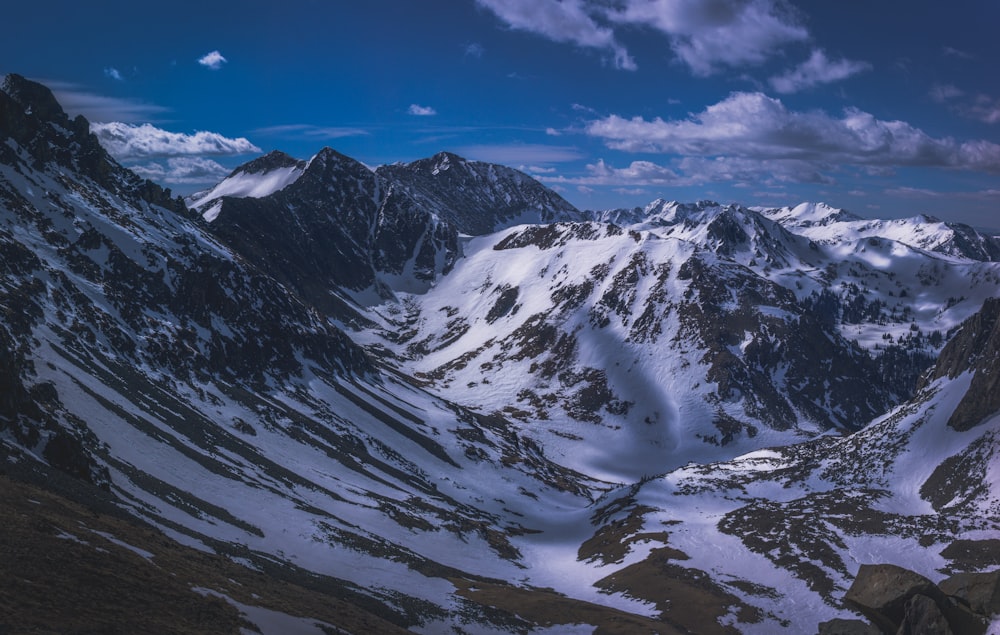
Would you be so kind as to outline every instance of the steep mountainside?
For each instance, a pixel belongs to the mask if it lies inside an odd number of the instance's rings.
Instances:
[[[304,300],[329,313],[344,315],[342,296],[364,304],[373,299],[391,297],[393,288],[420,290],[452,267],[460,251],[455,229],[418,206],[362,164],[326,147],[310,160],[299,177],[282,189],[261,197],[227,196],[212,204],[211,231],[280,282],[297,292]]]
[[[0,90],[0,512],[7,528],[0,540],[0,631],[137,630],[284,632],[629,633],[812,632],[821,620],[850,615],[841,599],[859,565],[889,560],[928,576],[1000,565],[997,385],[1000,262],[907,242],[911,233],[809,237],[807,229],[860,220],[814,205],[798,222],[734,205],[667,203],[586,220],[554,194],[519,172],[444,155],[375,171],[328,148],[304,163],[277,152],[243,165],[216,187],[183,202],[118,165],[98,144],[83,117],[70,121],[45,87],[10,74]]]
[[[115,505],[183,542],[285,580],[302,580],[403,626],[466,620],[488,624],[517,618],[461,598],[450,578],[514,580],[529,558],[509,541],[545,522],[549,511],[585,509],[597,484],[548,461],[538,446],[521,437],[501,419],[478,416],[375,369],[364,353],[317,311],[207,232],[199,221],[145,200],[145,189],[170,202],[156,187],[135,180],[101,151],[110,189],[74,169],[75,148],[91,143],[83,120],[73,130],[60,125],[59,110],[45,113],[22,95],[30,91],[51,100],[46,89],[11,75],[3,93],[3,121],[23,114],[36,136],[15,140],[6,129],[0,187],[3,204],[0,229],[2,329],[0,444],[9,473],[55,484],[54,469],[95,485],[93,491],[66,486],[62,490],[93,505],[107,492]],[[44,154],[57,147],[68,147],[65,163]]]
[[[757,451],[720,464],[691,465],[607,495],[597,503],[609,513],[594,516],[595,538],[602,538],[597,555],[624,566],[606,579],[609,588],[652,600],[655,587],[671,587],[671,571],[689,567],[701,570],[731,593],[742,596],[794,632],[812,632],[818,619],[854,618],[842,600],[861,564],[888,563],[910,568],[936,582],[955,572],[996,568],[1000,560],[1000,405],[982,405],[984,394],[975,384],[994,381],[1000,371],[1000,356],[975,352],[996,351],[999,341],[1000,299],[992,299],[960,328],[916,397],[847,437],[823,437],[808,443]],[[767,618],[759,624],[741,626],[747,632],[774,632],[776,625]],[[955,425],[951,413],[974,410],[973,424]]]
[[[467,160],[451,153],[444,152],[411,163],[380,166],[375,172],[400,188],[422,208],[430,211],[459,230],[463,234],[482,235],[519,224],[583,220],[583,215],[560,196],[523,173],[505,166]]]
[[[225,196],[259,198],[266,196],[282,189],[295,181],[305,170],[307,162],[296,159],[280,151],[272,151],[237,168],[228,177],[212,188],[197,193],[187,198],[186,203],[189,208],[197,211],[209,222],[215,220],[221,210],[222,203],[220,199]]]
[[[353,334],[389,364],[423,379],[441,393],[478,410],[511,417],[573,467],[603,478],[638,478],[693,459],[710,461],[828,429],[855,430],[915,393],[917,378],[931,363],[952,330],[1000,288],[1000,265],[940,254],[878,237],[826,244],[801,236],[753,210],[704,202],[688,205],[658,201],[646,208],[644,218],[615,216],[633,224],[563,223],[514,228],[469,241],[458,267],[429,290],[376,308],[383,330]]]

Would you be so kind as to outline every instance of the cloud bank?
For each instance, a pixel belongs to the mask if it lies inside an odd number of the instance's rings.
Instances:
[[[214,132],[199,131],[191,135],[166,131],[149,124],[135,125],[119,122],[91,124],[91,130],[111,155],[120,160],[125,160],[152,157],[166,157],[188,155],[235,155],[249,153],[258,153],[262,150],[245,138],[230,139]]]
[[[1000,173],[1000,145],[984,140],[960,142],[950,137],[936,138],[905,122],[880,120],[873,115],[855,108],[847,108],[839,118],[820,111],[799,112],[788,110],[780,100],[755,92],[738,92],[698,113],[681,120],[645,119],[638,117],[628,119],[615,115],[590,122],[586,127],[586,134],[602,139],[609,148],[630,152],[664,153],[696,157],[725,157],[758,160],[795,160],[815,163],[883,167],[921,166],[954,168]]]
[[[760,64],[779,53],[784,45],[809,40],[808,30],[798,22],[795,12],[784,0],[621,0],[611,3],[595,0],[477,0],[480,5],[490,10],[510,28],[534,33],[550,40],[609,52],[617,68],[634,71],[638,64],[619,39],[617,29],[644,28],[666,36],[668,45],[678,60],[699,76],[710,75],[725,67],[737,68]]]
[[[607,50],[612,53],[616,67],[628,70],[636,69],[635,62],[624,47],[617,42],[612,29],[598,24],[590,14],[595,8],[592,3],[581,0],[478,0],[479,4],[489,9],[511,28],[536,33],[556,42],[574,44],[582,47]]]
[[[230,170],[213,160],[200,157],[174,157],[167,160],[166,165],[158,163],[150,163],[130,166],[131,170],[143,177],[159,183],[178,184],[192,184],[215,183],[225,178],[229,174]]]

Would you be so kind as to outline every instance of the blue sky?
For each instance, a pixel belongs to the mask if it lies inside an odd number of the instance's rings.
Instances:
[[[780,206],[818,200],[871,217],[898,217],[926,213],[979,226],[1000,227],[1000,44],[1000,3],[990,0],[888,2],[845,0],[314,0],[144,3],[132,1],[19,3],[5,8],[6,35],[0,41],[0,72],[15,72],[48,83],[71,113],[84,113],[121,162],[183,194],[204,188],[237,165],[274,148],[305,159],[327,145],[371,165],[422,158],[443,150],[523,169],[556,189],[581,209],[642,205],[658,197]]]

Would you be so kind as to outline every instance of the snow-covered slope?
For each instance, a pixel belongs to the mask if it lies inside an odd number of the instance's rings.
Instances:
[[[174,539],[252,569],[258,585],[277,578],[307,586],[416,632],[707,632],[811,632],[822,618],[845,614],[838,601],[859,562],[900,561],[921,571],[984,567],[998,533],[996,338],[1000,265],[873,234],[823,242],[804,235],[793,221],[734,206],[658,202],[633,214],[584,222],[528,177],[446,155],[379,173],[325,148],[293,179],[231,180],[212,223],[188,213],[180,200],[117,165],[100,147],[84,119],[69,120],[46,88],[9,75],[0,96],[0,447],[5,472],[142,519]],[[249,608],[311,618],[308,607],[292,604]],[[156,575],[189,579],[142,548]],[[246,176],[300,167],[272,155],[277,164],[241,171]],[[473,237],[472,220],[503,230]],[[508,226],[527,217],[558,223]],[[939,351],[942,359],[917,385]]]
[[[890,563],[912,569],[937,582],[952,572],[995,567],[1000,526],[1000,413],[994,386],[976,386],[976,382],[994,382],[999,373],[1000,299],[993,299],[962,327],[915,398],[886,414],[858,433],[844,437],[823,437],[809,443],[756,451],[723,463],[691,465],[607,495],[597,503],[612,512],[595,518],[595,536],[605,536],[604,554],[615,553],[622,568],[615,574],[627,582],[614,587],[642,598],[659,584],[669,585],[670,570],[654,560],[654,554],[668,552],[675,566],[702,570],[726,591],[759,608],[761,621],[740,625],[741,632],[813,632],[819,620],[854,617],[842,604],[843,595],[861,564]],[[957,425],[952,414],[963,410],[974,414]],[[635,572],[654,571],[653,577],[637,578]]]
[[[819,244],[750,209],[704,202],[690,205],[657,201],[642,212],[649,214],[628,227],[597,222],[521,226],[468,241],[454,270],[427,291],[381,305],[372,320],[383,325],[382,333],[368,330],[353,335],[403,372],[421,377],[443,395],[485,413],[499,413],[518,421],[562,462],[600,478],[633,479],[693,460],[711,461],[830,429],[857,429],[913,393],[917,378],[931,363],[952,329],[1000,290],[1000,265],[930,252],[878,237]]]
[[[926,215],[919,215],[911,218],[887,220],[870,220],[822,204],[804,203],[791,208],[758,209],[762,214],[780,223],[791,231],[807,237],[819,243],[830,244],[854,242],[869,238],[880,238],[902,243],[912,247],[951,256],[980,261],[1000,261],[1000,243],[994,237],[981,234],[970,226],[958,223],[947,223]]]
[[[210,222],[216,219],[221,210],[221,198],[225,196],[259,198],[266,196],[285,188],[301,176],[308,164],[279,151],[273,151],[241,166],[222,181],[210,189],[192,195],[185,200],[189,208],[197,210],[205,220]]]

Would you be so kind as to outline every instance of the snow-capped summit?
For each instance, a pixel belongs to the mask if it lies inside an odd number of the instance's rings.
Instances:
[[[299,178],[305,170],[307,162],[296,159],[280,151],[272,151],[237,168],[222,181],[210,189],[192,195],[185,200],[189,208],[197,210],[208,223],[217,219],[222,207],[220,200],[223,196],[259,198],[269,195],[286,187]]]
[[[833,223],[859,221],[864,219],[846,210],[833,207],[821,202],[817,203],[804,202],[792,207],[772,208],[754,208],[773,220],[788,228],[802,228],[829,225]]]
[[[845,210],[837,209],[822,203],[803,203],[794,207],[754,209],[794,232],[821,244],[829,245],[871,238],[882,238],[898,242],[919,249],[965,259],[990,262],[1000,260],[1000,241],[995,237],[984,235],[967,225],[959,223],[945,222],[931,216],[921,214],[910,218],[896,219],[865,219]]]

